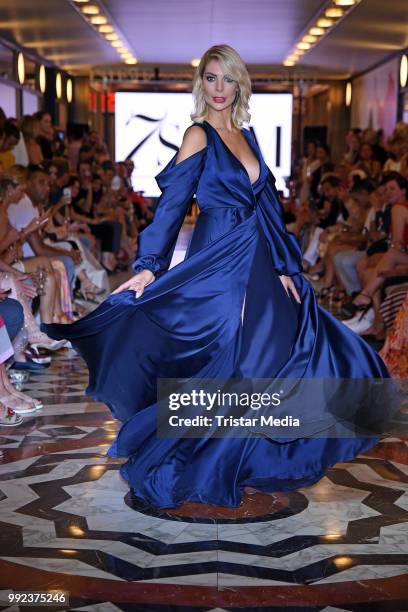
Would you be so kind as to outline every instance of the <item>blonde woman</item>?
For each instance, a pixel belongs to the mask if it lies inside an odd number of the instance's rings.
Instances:
[[[37,140],[40,134],[40,123],[38,119],[33,116],[28,115],[23,117],[21,124],[21,129],[26,147],[30,164],[37,165],[41,164],[44,160],[40,145],[39,145]]]
[[[389,377],[384,364],[365,342],[317,305],[313,290],[301,273],[301,252],[295,237],[286,231],[273,175],[266,165],[253,133],[243,125],[249,121],[250,76],[239,54],[226,44],[211,47],[202,58],[193,83],[194,123],[186,131],[179,151],[156,178],[162,192],[153,222],[141,233],[138,255],[133,265],[135,275],[121,286],[93,312],[69,326],[47,324],[42,328],[54,338],[68,338],[86,360],[91,377],[87,392],[108,404],[116,418],[124,422],[109,455],[129,457],[120,472],[129,483],[135,499],[163,509],[190,501],[237,507],[246,486],[272,492],[307,486],[319,480],[331,464],[349,459],[377,442],[376,435],[340,437],[341,417],[353,422],[356,406],[383,415],[388,403],[372,401],[368,408],[356,382],[339,403],[333,394],[341,379],[361,378],[367,381]],[[299,428],[257,427],[250,417],[234,430],[218,425],[216,417],[254,416],[258,407],[233,401],[232,412],[217,399],[218,388],[260,389],[254,379],[269,379],[268,390],[277,377],[284,379],[284,385],[275,387],[285,397],[290,378],[302,383],[318,378],[315,397],[304,394],[291,406],[299,418]],[[184,261],[168,270],[180,226],[195,193],[200,211]],[[157,404],[158,378],[183,379],[188,386],[187,408],[178,391]],[[262,413],[269,417],[285,413],[287,403],[277,397]],[[205,401],[212,389],[213,406]],[[321,379],[330,379],[327,385],[319,386]],[[215,387],[206,383],[215,378]]]

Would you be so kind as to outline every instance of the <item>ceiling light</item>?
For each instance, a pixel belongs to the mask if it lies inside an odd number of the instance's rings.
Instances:
[[[128,52],[121,54],[123,59],[130,59],[134,57],[132,53]]]
[[[107,25],[102,25],[98,28],[99,30],[99,32],[104,33],[104,34],[113,32],[113,26],[106,24]]]
[[[349,107],[351,103],[352,93],[352,85],[350,81],[346,84],[345,103],[347,107]]]
[[[401,88],[405,88],[407,86],[408,78],[408,57],[407,55],[403,55],[401,59],[400,66],[400,84]]]
[[[107,19],[105,16],[99,15],[95,15],[97,16],[93,16],[90,18],[90,22],[94,25],[102,25],[107,23]]]
[[[294,54],[288,55],[286,59],[290,61],[295,61],[295,63],[298,59],[298,57]]]
[[[317,21],[317,26],[323,28],[327,28],[332,26],[333,25],[333,21],[331,19],[323,18],[322,18]]]
[[[334,0],[334,4],[335,4],[338,6],[351,6],[355,4],[356,4],[357,0]]]
[[[133,57],[133,58],[126,59],[125,62],[127,64],[128,64],[132,65],[137,64],[138,60],[137,59]]]
[[[317,27],[313,27],[309,30],[309,34],[316,36],[320,36],[324,34],[325,32],[326,31],[322,28]]]
[[[297,44],[297,48],[303,50],[307,50],[311,48],[311,44],[309,43],[304,42],[300,42]]]
[[[73,96],[73,86],[72,79],[69,78],[67,81],[66,86],[66,94],[67,102],[70,103],[72,102]]]
[[[57,99],[60,99],[62,95],[62,80],[61,73],[57,73],[56,78],[56,84],[55,82],[56,90],[56,95]]]
[[[200,58],[195,58],[191,60],[191,65],[194,67],[198,67],[200,63]]]
[[[121,41],[117,40],[113,41],[112,40],[111,44],[113,47],[117,48],[121,47],[123,43]]]
[[[331,7],[333,8],[328,8],[325,12],[325,16],[331,18],[340,18],[343,14],[344,13],[343,9],[342,9],[338,7]]]
[[[298,49],[298,48],[293,51],[293,55],[298,56],[298,57],[303,55],[306,52],[302,49]]]
[[[39,69],[39,84],[40,92],[44,94],[46,89],[46,73],[45,66],[42,64]]]
[[[115,33],[110,33],[106,34],[106,39],[110,41],[117,40],[118,40],[119,36]]]
[[[309,35],[307,35],[303,36],[302,40],[303,42],[312,43],[316,41],[318,37],[307,34]]]
[[[20,52],[17,57],[17,69],[18,79],[20,84],[23,84],[25,80],[25,63],[23,54]]]
[[[122,46],[117,48],[117,51],[122,54],[126,54],[128,53],[128,49],[125,47]]]
[[[295,62],[289,60],[285,60],[283,63],[284,66],[290,67],[295,65]]]
[[[89,15],[98,15],[99,13],[99,8],[95,5],[84,5],[81,10],[84,14]]]
[[[84,3],[85,3],[89,1],[90,0],[74,0],[74,2],[79,3],[77,4]]]

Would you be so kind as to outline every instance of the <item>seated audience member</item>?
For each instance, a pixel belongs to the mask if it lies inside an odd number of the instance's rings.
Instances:
[[[5,123],[3,129],[3,136],[0,151],[0,161],[3,167],[3,171],[6,176],[10,167],[16,164],[16,159],[13,150],[18,143],[20,138],[20,133],[18,128],[13,120],[9,119]]]
[[[40,134],[40,124],[38,120],[35,116],[24,116],[21,123],[21,130],[27,151],[28,159],[28,164],[37,165],[41,164],[44,159],[41,148],[38,142],[38,138]]]

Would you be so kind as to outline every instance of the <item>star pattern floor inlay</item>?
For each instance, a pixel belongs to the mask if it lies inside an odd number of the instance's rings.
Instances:
[[[120,460],[105,456],[119,426],[105,406],[84,395],[88,377],[82,360],[71,350],[54,355],[50,369],[44,374],[32,376],[24,389],[44,402],[44,409],[25,418],[20,428],[0,428],[0,602],[12,590],[63,590],[70,593],[69,610],[178,612],[286,611],[351,612],[408,612],[408,436],[387,437],[371,450],[346,463],[336,464],[315,486],[287,493],[265,494],[248,488],[245,492],[243,506],[235,510],[189,503],[177,509],[162,511],[147,507],[132,497],[119,474]],[[17,606],[2,605],[2,609],[19,610]]]

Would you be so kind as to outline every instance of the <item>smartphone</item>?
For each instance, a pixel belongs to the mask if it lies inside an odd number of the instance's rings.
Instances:
[[[65,204],[71,204],[71,199],[72,201],[71,195],[71,191],[69,187],[65,187],[63,190],[63,196]]]
[[[117,175],[116,175],[112,178],[111,187],[112,191],[119,191],[119,190],[121,186],[121,181],[119,176]]]

